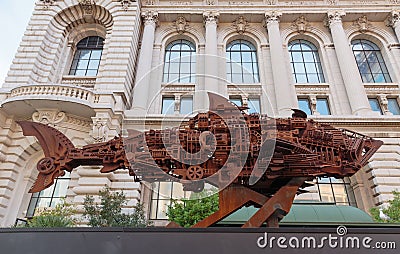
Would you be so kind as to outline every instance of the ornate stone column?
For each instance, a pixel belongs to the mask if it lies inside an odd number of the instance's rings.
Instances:
[[[206,33],[205,37],[206,41],[205,48],[205,90],[210,92],[219,93],[218,84],[218,58],[217,35],[217,29],[219,13],[217,12],[205,12],[203,14],[205,26]]]
[[[150,74],[152,62],[153,48],[155,35],[155,31],[158,19],[158,12],[148,11],[142,14],[144,25],[143,35],[137,68],[134,91],[133,96],[132,108],[135,114],[141,116],[146,113],[150,87]]]
[[[283,44],[279,28],[279,19],[282,13],[275,11],[265,13],[265,27],[267,28],[270,47],[271,60],[272,66],[272,72],[276,96],[276,100],[278,111],[279,116],[286,117],[292,115],[292,108],[297,108],[298,106],[295,88],[293,85],[291,85],[288,77],[289,73],[286,67],[287,65],[284,54]]]
[[[344,11],[333,11],[328,13],[328,23],[332,36],[339,65],[341,73],[353,115],[363,115],[372,113],[363,84],[354,56],[347,37],[343,28],[342,21],[342,16],[346,15]]]
[[[396,36],[400,42],[400,11],[398,10],[393,10],[389,15],[387,21],[387,25],[392,27],[394,29]]]

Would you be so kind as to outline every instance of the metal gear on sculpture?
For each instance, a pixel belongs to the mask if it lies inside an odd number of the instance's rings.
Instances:
[[[116,137],[110,141],[85,146],[81,149],[75,148],[71,141],[59,131],[47,125],[25,121],[19,121],[25,136],[35,136],[44,150],[45,157],[38,162],[37,167],[39,174],[30,192],[38,192],[52,185],[55,179],[81,165],[102,165],[101,173],[113,172],[118,169],[129,169],[129,173],[137,181],[168,181],[172,178],[182,183],[185,190],[202,191],[205,182],[221,187],[219,194],[219,210],[192,227],[209,227],[246,205],[252,204],[260,208],[242,227],[259,227],[266,222],[269,227],[277,227],[280,220],[289,212],[296,194],[301,193],[303,187],[310,186],[305,182],[319,176],[342,178],[351,176],[367,164],[372,155],[379,149],[383,142],[349,130],[335,128],[330,125],[309,120],[304,112],[295,109],[292,118],[274,119],[264,115],[243,113],[246,108],[239,107],[240,117],[235,114],[239,108],[230,103],[221,102],[215,97],[210,97],[212,107],[209,112],[198,114],[177,128],[161,130],[150,130],[145,132],[129,131],[128,137]],[[230,171],[236,164],[240,166],[240,170],[234,174]],[[233,153],[234,159],[228,160]],[[243,144],[248,141],[248,145]]]

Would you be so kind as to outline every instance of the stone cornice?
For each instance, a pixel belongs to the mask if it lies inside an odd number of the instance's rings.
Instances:
[[[304,0],[142,0],[142,5],[147,7],[150,6],[163,6],[177,7],[175,6],[184,7],[202,6],[210,8],[220,6],[233,7],[238,6],[242,7],[263,6],[270,9],[273,8],[279,8],[283,7],[294,8],[303,7],[307,8],[314,7],[320,8],[322,7],[329,8],[335,7],[342,8],[351,8],[353,7],[358,8],[362,7],[363,8],[371,6],[377,6],[394,7],[400,5],[400,0],[376,0],[372,1],[358,0],[350,1],[352,0],[308,0],[310,1]]]
[[[321,123],[332,124],[330,125],[345,127],[349,126],[364,127],[383,127],[381,128],[390,127],[396,127],[400,128],[400,116],[392,116],[370,117],[365,117],[357,116],[348,115],[344,116],[309,116],[309,119],[313,119]],[[142,124],[146,121],[146,125],[159,125],[162,123],[174,123],[181,122],[183,116],[174,116],[166,117],[163,115],[151,115],[145,119],[137,117],[131,117],[127,116],[124,122],[127,124]]]

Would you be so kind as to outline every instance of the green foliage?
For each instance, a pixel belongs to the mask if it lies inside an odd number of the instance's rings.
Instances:
[[[77,224],[77,220],[72,216],[75,212],[71,204],[69,204],[63,201],[54,208],[46,210],[35,216],[27,222],[26,227],[35,228],[42,228],[63,227],[71,227]]]
[[[122,213],[122,208],[127,202],[125,194],[122,192],[111,192],[109,188],[107,187],[100,191],[99,190],[99,194],[101,201],[100,205],[95,204],[93,196],[86,195],[84,202],[84,208],[85,210],[84,215],[89,221],[89,225],[93,227],[145,227],[149,225],[145,217],[143,206],[140,204],[135,205],[131,214]]]
[[[214,194],[210,196],[210,191],[205,191],[201,192],[192,194],[191,200],[173,200],[166,213],[167,216],[170,221],[173,221],[183,227],[190,227],[207,217],[218,210],[219,205],[218,198],[218,194]]]
[[[394,198],[394,199],[390,201],[389,202],[389,206],[385,209],[382,210],[383,213],[389,217],[389,219],[385,220],[381,218],[380,217],[380,213],[379,208],[375,207],[370,210],[372,216],[376,222],[393,223],[400,223],[400,192],[395,191],[393,192]]]

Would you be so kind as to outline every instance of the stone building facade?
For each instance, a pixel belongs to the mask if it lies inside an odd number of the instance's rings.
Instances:
[[[123,170],[101,175],[98,167],[88,166],[79,167],[63,179],[57,180],[56,188],[32,196],[28,191],[36,176],[35,164],[44,155],[36,138],[23,136],[16,120],[30,120],[45,123],[55,127],[69,137],[76,147],[107,140],[120,133],[126,124],[140,128],[158,128],[177,124],[184,114],[205,109],[208,103],[204,91],[209,91],[223,95],[238,104],[249,106],[249,110],[278,117],[288,117],[292,108],[300,108],[309,113],[311,118],[362,133],[384,141],[384,145],[363,170],[344,182],[331,179],[318,179],[309,192],[298,198],[354,205],[366,211],[391,199],[391,192],[400,187],[400,0],[357,1],[331,0],[298,1],[266,0],[231,1],[208,0],[37,0],[35,9],[5,82],[0,89],[0,226],[11,226],[17,219],[32,216],[35,207],[52,206],[63,197],[80,208],[86,194],[97,194],[102,187],[108,186],[113,190],[123,190],[130,200],[126,208],[139,201],[144,203],[151,219],[162,219],[165,206],[172,195],[183,196],[180,187],[174,185],[137,183]],[[166,195],[160,195],[149,187],[165,190]]]

